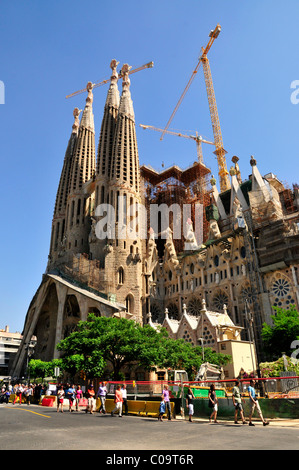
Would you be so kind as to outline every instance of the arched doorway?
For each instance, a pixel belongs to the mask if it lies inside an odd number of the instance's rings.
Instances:
[[[35,348],[35,353],[34,357],[40,359],[44,361],[48,361],[52,360],[54,353],[57,320],[58,304],[58,299],[56,287],[55,283],[53,283],[48,287],[48,291],[44,302],[41,309],[35,330],[34,334],[37,338],[37,344]]]
[[[62,338],[64,338],[71,334],[76,328],[77,324],[81,318],[80,307],[76,296],[72,294],[67,296],[65,302],[64,308],[63,319]]]

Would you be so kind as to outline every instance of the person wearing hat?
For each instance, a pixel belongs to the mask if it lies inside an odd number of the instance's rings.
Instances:
[[[95,392],[94,387],[91,383],[87,391],[88,406],[86,410],[86,414],[89,410],[90,414],[92,414],[94,410],[95,398]]]

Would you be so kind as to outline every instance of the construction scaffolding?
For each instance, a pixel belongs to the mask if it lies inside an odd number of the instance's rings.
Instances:
[[[190,205],[191,209],[191,218],[194,228],[196,221],[196,212],[195,208],[196,204],[202,204],[203,208],[202,213],[202,224],[198,224],[202,232],[197,234],[201,242],[207,239],[209,228],[209,224],[206,218],[205,209],[211,202],[211,190],[208,176],[210,173],[210,169],[200,162],[196,162],[184,170],[175,165],[161,171],[157,171],[148,165],[143,165],[140,169],[142,182],[144,189],[145,206],[148,214],[150,213],[150,204],[156,204],[161,205],[165,203],[169,209],[173,204],[178,204],[183,215],[183,205]],[[181,237],[173,240],[176,251],[178,254],[184,250],[184,239],[183,216],[181,219]],[[162,235],[160,225],[159,230],[158,237],[156,241],[159,257],[163,257],[165,240]],[[170,211],[169,218],[169,227],[173,231],[173,215]],[[148,225],[147,229],[150,230],[150,218],[148,217]]]
[[[297,185],[293,185],[294,191],[290,189],[285,189],[279,193],[280,197],[280,201],[281,201],[283,208],[287,214],[291,214],[295,212],[298,210],[296,206],[294,194],[295,189],[298,189]]]
[[[60,267],[59,265],[59,270],[67,277],[78,282],[80,285],[88,287],[93,289],[99,292],[104,293],[107,287],[106,284],[107,284],[104,270],[100,266],[100,262],[97,260],[90,260],[88,254],[71,254],[68,259]]]

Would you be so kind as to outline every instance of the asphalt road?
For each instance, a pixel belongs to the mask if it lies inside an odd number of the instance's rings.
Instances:
[[[105,415],[97,413],[87,414],[83,411],[70,413],[66,410],[62,413],[57,413],[55,408],[51,408],[34,405],[23,405],[1,404],[0,409],[0,450],[96,450],[107,451],[106,455],[115,456],[114,451],[149,451],[149,455],[164,451],[171,455],[176,453],[187,454],[193,451],[212,450],[299,450],[299,421],[289,422],[270,422],[269,426],[263,427],[260,421],[256,421],[254,428],[247,425],[236,425],[231,421],[223,421],[218,424],[211,424],[207,421],[201,420],[190,423],[186,420],[179,419],[160,422],[156,419],[148,417],[128,416],[121,418],[117,416]]]

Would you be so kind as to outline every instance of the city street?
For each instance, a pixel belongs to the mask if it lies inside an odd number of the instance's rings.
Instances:
[[[190,423],[186,420],[179,419],[161,422],[156,419],[148,417],[130,416],[119,417],[108,414],[104,415],[97,413],[87,414],[83,411],[69,413],[67,409],[62,413],[57,413],[55,408],[51,408],[34,405],[22,405],[2,404],[0,408],[0,450],[93,450],[112,451],[106,455],[114,456],[113,451],[168,451],[169,454],[182,453],[188,454],[188,451],[215,450],[299,450],[299,420],[289,421],[271,421],[269,426],[263,427],[260,421],[255,421],[255,428],[240,424],[236,425],[231,421],[222,421],[218,424],[211,424],[207,421],[199,420]]]

